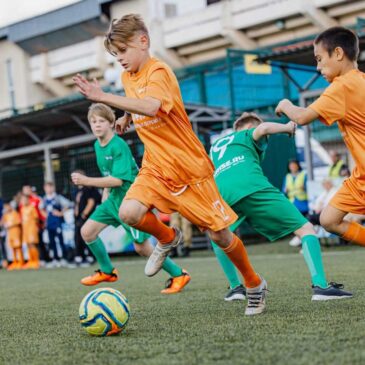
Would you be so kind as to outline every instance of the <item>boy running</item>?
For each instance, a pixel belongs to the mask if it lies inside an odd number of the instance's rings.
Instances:
[[[327,126],[337,122],[345,143],[350,151],[355,162],[355,167],[350,177],[343,182],[342,186],[322,212],[320,216],[321,225],[328,231],[336,234],[348,241],[365,247],[365,227],[355,222],[348,222],[343,219],[348,213],[365,214],[365,105],[364,101],[365,91],[365,74],[358,70],[357,61],[359,54],[359,39],[351,30],[341,27],[334,27],[328,29],[317,36],[314,42],[314,53],[317,63],[317,69],[323,76],[331,84],[317,100],[306,108],[294,106],[289,100],[285,99],[278,104],[276,111],[277,115],[285,114],[290,119],[301,125],[306,125],[318,119]]]
[[[101,103],[90,105],[88,119],[93,133],[97,139],[94,145],[98,167],[103,177],[97,178],[90,177],[77,173],[72,173],[71,178],[76,185],[89,186],[104,188],[103,195],[103,203],[97,207],[90,217],[81,228],[81,235],[94,255],[101,268],[95,274],[82,279],[81,283],[88,286],[97,284],[101,282],[113,282],[118,280],[118,272],[113,266],[104,245],[99,236],[100,232],[109,225],[116,227],[121,225],[133,238],[136,252],[142,256],[149,257],[153,250],[152,244],[148,241],[149,235],[130,227],[122,222],[118,215],[120,205],[126,193],[133,182],[138,172],[138,168],[129,148],[126,142],[113,133],[115,121],[115,116],[111,108]],[[171,275],[166,288],[160,292],[167,294],[171,294],[179,292],[187,285],[190,280],[189,274],[176,265],[169,257],[164,263],[163,269]]]
[[[212,240],[221,247],[243,275],[247,289],[248,301],[246,316],[262,313],[265,307],[266,283],[253,269],[242,241],[227,228],[238,218],[221,197],[214,181],[213,174],[214,168],[200,141],[194,133],[184,107],[177,79],[171,69],[164,63],[150,56],[149,51],[150,40],[147,28],[139,15],[131,14],[113,21],[105,39],[105,47],[118,61],[126,71],[121,75],[126,97],[104,93],[96,81],[90,83],[80,75],[75,76],[74,80],[82,94],[92,100],[102,102],[132,114],[127,114],[116,123],[117,133],[123,133],[133,120],[137,132],[145,147],[145,151],[142,167],[135,181],[127,193],[119,212],[121,219],[130,226],[153,235],[159,241],[148,261],[145,270],[146,276],[153,276],[160,270],[168,253],[182,241],[180,230],[165,225],[150,211],[155,208],[164,213],[171,213],[176,211],[203,230],[207,230]]]
[[[311,275],[313,292],[312,300],[323,300],[347,298],[353,295],[342,290],[341,285],[334,283],[327,283],[324,272],[319,242],[312,225],[286,197],[268,181],[260,166],[267,146],[267,135],[286,133],[294,136],[296,124],[292,122],[286,124],[270,123],[264,123],[255,113],[244,113],[234,123],[234,132],[219,139],[211,146],[210,155],[216,169],[214,176],[223,198],[232,208],[240,218],[229,228],[233,231],[245,220],[258,232],[271,241],[274,241],[287,235],[293,233],[302,241],[303,253],[307,266]],[[222,250],[216,245],[212,243],[215,252],[219,262],[230,284],[231,289],[224,300],[244,299],[244,289],[239,280],[235,269]]]

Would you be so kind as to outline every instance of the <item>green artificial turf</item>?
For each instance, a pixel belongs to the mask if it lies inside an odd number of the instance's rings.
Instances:
[[[354,299],[337,301],[312,303],[309,277],[302,256],[284,242],[277,244],[266,244],[248,247],[255,269],[264,276],[270,286],[266,313],[260,316],[248,318],[243,315],[246,302],[225,303],[223,298],[227,290],[227,284],[213,255],[204,253],[193,253],[192,258],[176,260],[192,274],[192,280],[184,292],[176,295],[166,296],[160,294],[166,275],[162,273],[153,278],[146,278],[143,273],[144,260],[137,258],[119,258],[114,261],[121,275],[120,282],[108,285],[124,292],[130,303],[132,316],[126,330],[120,336],[100,338],[91,337],[84,332],[78,321],[78,308],[83,296],[93,289],[81,286],[78,280],[93,269],[61,269],[15,272],[0,271],[0,364],[95,364],[99,365],[142,364],[297,364],[365,364],[365,251],[351,247],[338,249],[324,249],[324,261],[329,280],[343,282],[355,295]]]

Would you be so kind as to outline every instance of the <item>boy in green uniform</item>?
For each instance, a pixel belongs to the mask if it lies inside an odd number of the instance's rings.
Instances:
[[[133,237],[136,252],[142,256],[149,257],[154,249],[148,239],[149,235],[130,227],[121,221],[118,215],[119,208],[125,195],[138,173],[138,168],[127,144],[123,139],[114,134],[113,129],[115,122],[115,116],[111,108],[106,105],[99,103],[91,105],[88,114],[88,119],[93,133],[97,139],[94,145],[98,167],[103,177],[94,178],[77,173],[71,175],[72,180],[76,185],[89,186],[104,188],[103,195],[103,203],[99,205],[81,229],[81,235],[94,255],[101,268],[92,275],[84,278],[80,282],[85,285],[95,285],[101,282],[113,282],[118,280],[118,274],[112,263],[103,243],[98,235],[108,225],[118,226],[122,225],[127,232]],[[190,280],[190,275],[168,258],[162,268],[172,276],[162,293],[169,294],[180,292]]]
[[[286,124],[270,123],[264,123],[255,113],[244,113],[234,124],[234,132],[216,141],[211,148],[210,156],[215,166],[215,179],[223,198],[240,218],[229,228],[233,231],[245,220],[258,232],[270,240],[274,241],[294,232],[302,241],[304,259],[311,274],[313,293],[312,300],[325,300],[352,297],[351,293],[343,291],[341,285],[334,283],[327,283],[323,267],[319,242],[313,227],[279,190],[270,183],[264,174],[260,165],[267,147],[268,135],[280,133],[294,134],[296,125],[293,121]],[[245,291],[238,278],[237,272],[222,250],[212,242],[213,248],[220,264],[229,281],[231,290],[226,296],[225,300],[244,299]]]

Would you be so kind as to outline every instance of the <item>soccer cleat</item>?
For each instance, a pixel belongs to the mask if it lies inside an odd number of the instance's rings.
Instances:
[[[242,284],[230,290],[229,291],[224,298],[225,301],[246,300],[246,291],[245,287]]]
[[[349,292],[347,292],[343,290],[344,286],[343,284],[339,284],[332,282],[330,282],[328,287],[324,289],[318,286],[312,286],[313,291],[312,300],[313,301],[323,301],[341,299],[352,298],[353,294]]]
[[[153,251],[146,264],[145,269],[145,275],[150,277],[156,275],[160,271],[165,260],[168,255],[172,249],[178,246],[183,241],[183,237],[182,233],[179,229],[174,227],[176,234],[174,240],[169,244],[163,244],[157,243]]]
[[[246,288],[246,294],[248,301],[248,303],[245,311],[245,315],[255,315],[263,313],[265,309],[266,303],[266,299],[267,285],[266,281],[262,277],[262,281],[260,285],[254,288]]]
[[[191,278],[188,272],[184,270],[183,269],[182,275],[177,277],[172,277],[167,280],[165,288],[160,292],[163,294],[174,294],[179,292],[182,291],[185,286],[190,282]]]
[[[102,282],[114,282],[118,280],[118,273],[116,269],[113,269],[112,273],[110,274],[105,273],[100,270],[96,270],[94,274],[86,277],[81,280],[81,284],[85,285],[86,286],[91,286],[96,285]]]

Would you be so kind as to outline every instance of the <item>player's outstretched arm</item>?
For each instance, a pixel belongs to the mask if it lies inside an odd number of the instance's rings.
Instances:
[[[292,121],[289,122],[285,124],[284,124],[268,122],[263,123],[256,127],[253,133],[253,138],[256,142],[257,141],[261,138],[268,135],[284,133],[288,134],[289,136],[293,136],[295,133],[296,129],[296,125],[297,124]]]
[[[79,173],[72,173],[71,175],[71,179],[72,181],[75,185],[88,186],[100,188],[107,188],[118,187],[122,185],[123,183],[124,182],[120,179],[111,176],[101,177],[89,177]]]
[[[97,102],[104,103],[108,105],[131,113],[148,116],[156,116],[161,106],[161,102],[153,97],[146,97],[142,99],[130,98],[109,93],[104,92],[96,79],[90,82],[80,74],[78,74],[72,78],[80,93],[90,100]]]
[[[306,125],[319,118],[319,114],[314,111],[313,109],[309,108],[304,108],[293,105],[291,101],[287,99],[284,99],[280,101],[275,110],[275,113],[280,116],[284,114],[291,120],[300,125]]]

